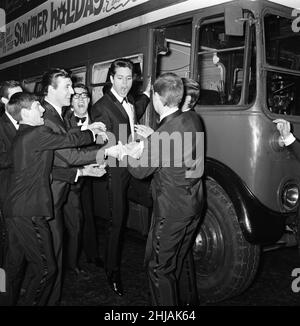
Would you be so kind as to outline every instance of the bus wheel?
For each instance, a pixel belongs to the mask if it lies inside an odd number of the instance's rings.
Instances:
[[[206,184],[207,196],[207,208],[193,248],[197,280],[197,284],[200,302],[217,302],[238,295],[250,285],[257,271],[260,254],[260,247],[247,242],[244,238],[232,203],[221,186],[217,184],[214,180],[207,180]]]

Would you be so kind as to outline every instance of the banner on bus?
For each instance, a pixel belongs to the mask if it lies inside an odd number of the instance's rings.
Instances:
[[[0,34],[0,57],[3,57],[66,33],[83,26],[110,16],[114,14],[136,6],[151,0],[53,0],[49,0],[6,25],[6,32]]]

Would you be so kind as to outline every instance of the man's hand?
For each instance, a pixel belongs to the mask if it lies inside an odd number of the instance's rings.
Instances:
[[[128,144],[124,145],[126,155],[130,156],[136,159],[139,159],[141,156],[143,152],[144,147],[144,143],[142,141],[140,142],[132,142]]]
[[[291,132],[291,129],[290,122],[285,120],[286,119],[277,119],[272,122],[276,123],[277,130],[280,132],[279,144],[281,147],[290,145],[292,143],[295,141],[295,138]]]
[[[106,133],[105,132],[101,132],[97,134],[97,139],[96,143],[98,144],[102,144],[106,142],[107,140],[108,142],[108,137]]]
[[[135,130],[136,133],[142,137],[146,138],[150,136],[154,131],[151,127],[144,125],[139,125],[135,124],[134,126]]]
[[[95,164],[85,165],[81,170],[81,176],[101,177],[106,173],[105,167],[107,166],[105,164],[101,165]]]
[[[290,122],[283,119],[277,119],[272,122],[276,123],[277,130],[280,132],[280,136],[282,136],[284,138],[288,137],[291,132]]]
[[[105,154],[106,156],[110,156],[118,159],[119,161],[123,159],[124,155],[126,155],[126,152],[123,144],[122,144],[120,140],[117,145],[109,147],[110,148],[105,149]]]
[[[96,134],[99,134],[106,131],[106,127],[104,123],[100,122],[95,122],[87,126],[87,130],[88,129],[92,131]]]

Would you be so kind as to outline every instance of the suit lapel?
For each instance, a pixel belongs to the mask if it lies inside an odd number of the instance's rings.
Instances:
[[[125,118],[128,124],[129,122],[129,118],[126,111],[123,106],[111,92],[110,90],[107,94],[108,96],[108,98],[114,105],[111,106],[111,110],[113,111],[113,114],[120,118],[118,119],[120,120],[124,120]]]
[[[51,118],[49,118],[59,126],[65,130],[66,128],[66,126],[64,122],[61,118],[57,111],[55,109],[51,104],[44,100],[43,100],[41,104],[44,108],[49,116],[51,116]]]
[[[17,131],[13,124],[6,114],[5,115],[5,111],[1,117],[2,121],[3,119],[4,124],[5,132],[7,135],[9,137],[7,138],[12,140],[15,136]]]

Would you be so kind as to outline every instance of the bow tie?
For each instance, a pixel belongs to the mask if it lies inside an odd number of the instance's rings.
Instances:
[[[125,103],[128,103],[128,101],[127,97],[124,97],[121,103],[122,105],[125,101]]]
[[[86,117],[82,117],[82,118],[75,116],[75,119],[78,124],[79,122],[83,124],[86,120]]]

